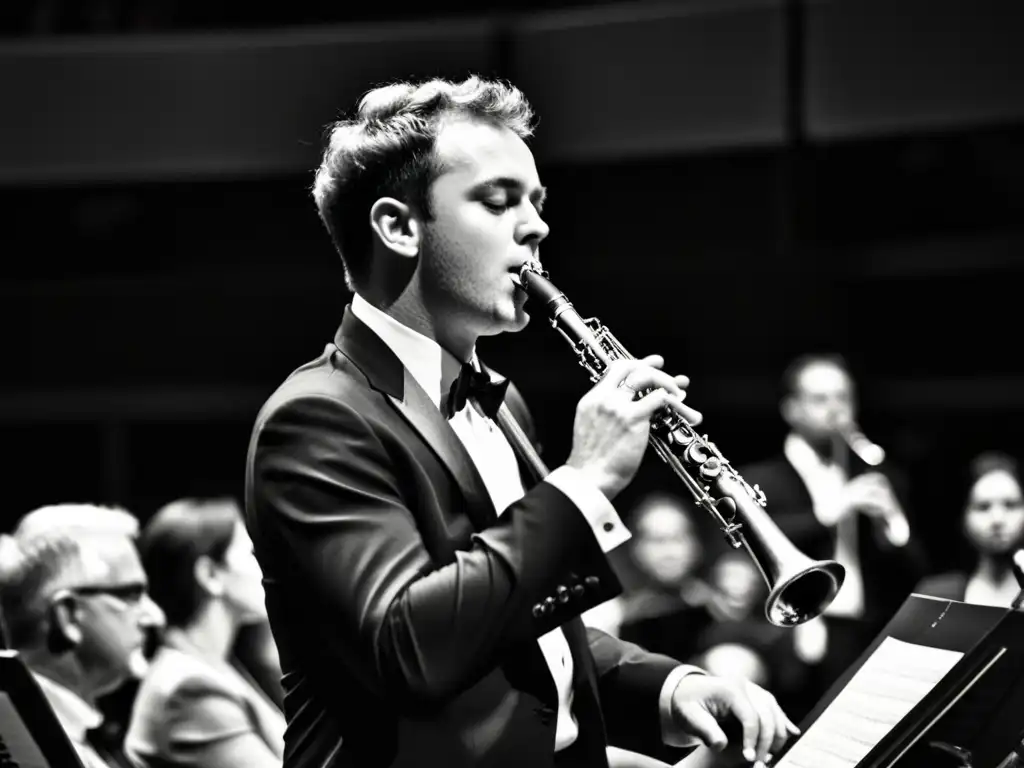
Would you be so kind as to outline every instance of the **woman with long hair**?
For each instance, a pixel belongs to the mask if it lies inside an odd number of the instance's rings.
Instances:
[[[947,572],[924,579],[914,591],[922,594],[972,603],[1009,608],[1021,589],[1012,569],[1012,556],[1024,543],[1024,495],[1018,463],[1008,455],[996,452],[986,452],[976,457],[969,465],[969,487],[962,517],[962,531],[975,559],[973,569]]]

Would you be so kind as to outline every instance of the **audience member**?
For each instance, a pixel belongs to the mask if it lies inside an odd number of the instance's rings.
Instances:
[[[163,614],[147,596],[147,580],[133,541],[139,527],[136,519],[124,510],[84,504],[64,504],[40,508],[23,517],[13,535],[0,538],[0,604],[8,642],[33,674],[86,768],[112,768],[129,764],[120,749],[97,738],[104,718],[97,706],[98,698],[120,687],[127,679],[145,676],[148,666],[144,651],[148,633],[163,624]]]
[[[179,766],[217,766],[221,768],[272,768],[282,763],[284,720],[281,713],[254,682],[228,661],[240,627],[266,620],[261,573],[237,504],[230,500],[187,500],[176,501],[159,510],[142,532],[140,548],[154,599],[166,613],[168,627],[148,673],[139,690],[124,748],[144,768]]]
[[[913,591],[932,596],[985,605],[1009,607],[1021,589],[1013,573],[1011,555],[1024,544],[1024,497],[1018,463],[1009,456],[999,452],[985,452],[971,461],[968,470],[968,489],[962,517],[962,531],[966,542],[972,551],[974,563],[971,569],[949,571],[927,577]]]

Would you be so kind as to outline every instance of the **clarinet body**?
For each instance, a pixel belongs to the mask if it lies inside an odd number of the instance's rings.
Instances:
[[[673,411],[665,409],[652,420],[649,442],[652,448],[680,479],[698,506],[712,515],[730,546],[746,549],[771,590],[765,605],[765,617],[776,626],[794,626],[819,616],[835,597],[844,580],[845,569],[834,560],[815,561],[800,552],[767,515],[765,494],[756,486],[751,487],[733,468],[716,446]],[[573,348],[581,365],[595,382],[602,379],[610,363],[616,360],[634,358],[597,318],[582,319],[562,292],[555,287],[537,262],[529,260],[518,272],[519,284],[529,297],[543,304],[553,326]]]

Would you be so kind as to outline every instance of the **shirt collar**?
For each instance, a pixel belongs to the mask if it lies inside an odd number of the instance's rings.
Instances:
[[[374,306],[356,292],[351,303],[351,312],[382,339],[430,398],[434,405],[440,409],[442,401],[459,373],[462,363],[435,341],[409,328]],[[475,348],[469,362],[479,370]]]
[[[101,725],[103,718],[102,714],[78,695],[63,685],[41,674],[33,672],[34,677],[42,690],[61,725],[71,739],[78,743],[84,743],[86,739],[86,732]]]
[[[804,438],[798,434],[790,432],[785,439],[783,450],[786,458],[802,477],[815,476],[820,476],[824,474],[841,474],[842,472],[838,465],[826,463]]]

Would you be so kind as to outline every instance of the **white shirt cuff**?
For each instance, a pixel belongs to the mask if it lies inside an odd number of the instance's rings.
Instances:
[[[576,469],[566,464],[552,471],[544,480],[553,485],[570,499],[578,508],[589,524],[602,551],[607,554],[631,538],[631,534],[621,520],[617,512],[605,495]]]
[[[680,665],[669,674],[662,687],[659,699],[659,709],[662,739],[667,746],[681,748],[694,746],[702,743],[700,739],[684,731],[674,722],[672,714],[672,701],[675,690],[683,678],[691,674],[706,674],[701,668],[691,665]]]

